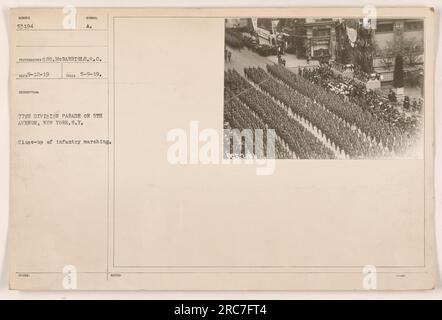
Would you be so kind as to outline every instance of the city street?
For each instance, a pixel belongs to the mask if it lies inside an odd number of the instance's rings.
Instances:
[[[271,61],[265,57],[263,57],[252,51],[246,48],[239,50],[231,48],[228,46],[225,47],[229,50],[232,54],[230,62],[227,61],[225,64],[225,70],[231,69],[233,68],[237,70],[242,75],[244,75],[244,67],[255,67],[259,66],[260,67],[265,68],[266,64],[272,63]]]
[[[230,62],[225,62],[225,70],[229,69],[234,68],[243,75],[244,73],[244,68],[247,67],[252,67],[252,66],[265,68],[266,64],[273,63],[278,63],[277,56],[273,55],[273,56],[264,57],[246,48],[240,50],[232,48],[226,45],[227,50],[233,53],[232,54]],[[308,65],[306,59],[301,59],[297,58],[295,54],[286,54],[281,57],[286,60],[286,68],[296,73],[299,66],[312,66],[319,65],[319,61],[312,60]]]

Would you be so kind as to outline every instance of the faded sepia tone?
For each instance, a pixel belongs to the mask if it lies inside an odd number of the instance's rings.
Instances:
[[[224,125],[226,130],[261,129],[274,128],[276,133],[275,158],[280,159],[404,159],[423,158],[424,68],[424,19],[385,19],[365,16],[358,18],[295,18],[226,18],[225,31]],[[236,154],[225,148],[226,157],[247,157],[261,152],[259,142],[245,147]]]
[[[193,134],[199,135],[201,152],[203,129],[212,129],[222,137],[224,126],[225,19],[251,17],[362,17],[362,9],[331,8],[273,9],[76,9],[75,29],[64,28],[66,14],[61,9],[15,9],[11,11],[11,264],[10,285],[12,289],[66,290],[73,280],[66,277],[75,274],[76,288],[82,290],[300,290],[364,289],[367,266],[376,271],[376,289],[428,289],[434,286],[433,188],[433,38],[433,13],[430,9],[416,8],[377,9],[378,16],[397,19],[415,18],[424,20],[425,107],[422,155],[402,159],[352,160],[275,160],[271,171],[259,176],[257,169],[270,163],[204,164],[201,158],[193,158]],[[173,132],[185,133],[188,151],[184,161],[170,162]]]

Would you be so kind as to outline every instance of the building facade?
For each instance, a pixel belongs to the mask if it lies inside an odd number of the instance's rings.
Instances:
[[[321,60],[334,59],[335,57],[336,34],[335,27],[336,23],[335,19],[306,19],[304,24],[305,32],[305,41],[306,57],[310,59]]]
[[[313,18],[306,18],[302,19],[283,19],[280,30],[286,41],[290,53],[295,53],[298,58],[303,58],[321,60],[334,59],[335,54],[336,36],[335,27],[336,23],[336,19],[326,18],[321,19]]]
[[[423,63],[423,45],[424,29],[423,20],[399,19],[384,19],[378,20],[373,38],[373,40],[377,49],[376,56],[373,62],[374,71],[382,75],[382,82],[389,82],[393,80],[394,60],[396,53],[400,52],[405,55],[406,65],[404,69],[406,73],[412,72]],[[412,52],[412,47],[416,47],[416,52]]]

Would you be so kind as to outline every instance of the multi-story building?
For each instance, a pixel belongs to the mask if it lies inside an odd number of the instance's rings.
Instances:
[[[280,29],[285,39],[288,47],[296,54],[298,58],[304,58],[321,60],[322,59],[333,59],[335,54],[336,34],[335,30],[336,20],[331,18],[324,18],[320,19],[314,18],[306,18],[302,19],[284,19],[284,20]]]
[[[393,80],[394,61],[394,54],[397,52],[407,52],[406,60],[413,59],[415,63],[405,63],[405,72],[409,73],[416,69],[419,65],[423,63],[423,20],[407,19],[383,19],[377,21],[376,29],[374,33],[373,40],[376,47],[376,55],[373,62],[374,71],[381,74],[383,82],[389,82]],[[412,47],[416,47],[416,52],[412,52]]]
[[[305,32],[305,41],[306,57],[319,60],[322,59],[334,59],[335,51],[336,38],[336,34],[335,30],[336,20],[331,18],[315,19],[310,18],[306,20],[304,24]]]
[[[332,18],[239,18],[226,20],[226,27],[241,27],[254,31],[260,43],[272,46],[282,46],[287,53],[295,53],[298,58],[321,60],[336,60],[342,63],[341,59],[342,51],[347,40],[346,29],[350,24],[354,31],[361,27],[362,20],[354,19],[349,20]],[[423,44],[423,20],[411,19],[378,19],[372,36],[374,48],[374,54],[370,53],[369,64],[373,66],[371,70],[381,75],[382,82],[389,82],[393,80],[394,58],[397,52],[404,53],[403,47],[413,41],[417,44]],[[415,71],[423,61],[423,49],[419,54],[408,51],[409,57],[404,56],[406,77]],[[417,57],[415,66],[407,62],[414,53]],[[352,56],[352,49],[347,46],[345,50],[349,50],[350,58],[345,60],[353,61]]]
[[[260,43],[272,46],[278,46],[283,45],[284,49],[292,49],[299,58],[320,59],[333,59],[335,55],[336,32],[335,31],[336,19],[328,18],[317,18],[289,19],[283,18],[279,19],[269,18],[251,18],[247,19],[228,19],[226,22],[226,27],[242,27],[250,23],[258,38]]]
[[[377,21],[374,37],[374,41],[380,48],[384,48],[391,44],[395,47],[401,47],[404,41],[409,40],[415,39],[418,41],[423,41],[423,20],[397,19],[383,19]]]

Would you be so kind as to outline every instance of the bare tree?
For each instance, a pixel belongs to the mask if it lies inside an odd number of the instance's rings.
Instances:
[[[404,40],[401,52],[404,58],[406,64],[410,66],[414,66],[418,63],[419,59],[423,52],[423,41],[419,41],[415,38],[411,38],[411,39]]]
[[[403,55],[404,61],[404,65],[412,67],[418,63],[419,59],[423,52],[423,43],[415,38],[410,38],[412,39],[407,39],[402,42],[401,46],[395,46],[390,40],[386,43],[385,47],[381,48],[377,44],[377,55],[382,65],[385,69],[389,70],[393,67],[394,58],[399,54]]]
[[[387,42],[385,47],[381,49],[377,44],[377,48],[376,50],[378,58],[379,58],[382,65],[386,70],[390,70],[392,68],[394,60],[395,54],[395,52],[393,44],[389,41],[390,42]]]

